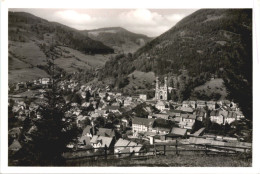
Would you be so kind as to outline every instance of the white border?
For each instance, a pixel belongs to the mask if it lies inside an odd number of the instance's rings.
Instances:
[[[259,18],[260,20],[259,10],[260,0],[219,0],[215,1],[205,0],[145,0],[131,0],[127,1],[119,0],[80,0],[66,1],[62,0],[58,1],[50,0],[2,0],[1,13],[1,106],[0,104],[1,110],[1,149],[0,153],[1,157],[0,165],[1,169],[0,173],[244,173],[260,173],[259,147],[260,147],[258,135],[259,129],[259,125],[258,127],[260,110],[258,99],[260,92],[260,86],[259,79],[260,71],[259,62],[260,64],[259,49],[256,45],[260,46],[259,29]],[[8,87],[8,43],[8,34],[7,16],[8,8],[185,8],[253,8],[254,15],[253,36],[254,49],[253,56],[253,68],[254,72],[253,83],[253,103],[254,115],[253,130],[254,134],[253,139],[253,167],[245,168],[240,167],[236,168],[223,167],[209,168],[202,168],[180,167],[176,168],[170,167],[155,167],[151,168],[143,167],[68,167],[21,167],[8,167],[7,163],[8,153],[6,139],[7,141],[7,109],[8,93],[7,95]]]

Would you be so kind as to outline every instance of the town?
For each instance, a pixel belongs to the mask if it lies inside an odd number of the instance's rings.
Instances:
[[[164,77],[164,83],[161,83],[158,76],[155,81],[155,97],[148,99],[146,94],[142,94],[130,96],[126,96],[119,92],[112,91],[108,86],[103,89],[81,84],[74,80],[62,80],[56,83],[56,89],[61,92],[62,97],[69,106],[65,112],[62,121],[68,123],[68,130],[75,125],[78,131],[77,135],[66,146],[68,151],[63,153],[65,158],[82,156],[82,150],[94,149],[91,154],[97,154],[101,152],[96,149],[107,148],[115,154],[122,154],[134,152],[134,155],[144,154],[145,144],[167,143],[177,141],[184,144],[208,144],[228,146],[251,147],[252,131],[247,127],[250,121],[246,119],[239,107],[239,104],[228,100],[212,101],[189,101],[175,102],[168,99],[169,89],[167,77]],[[48,77],[35,80],[31,82],[22,82],[18,83],[9,89],[9,100],[8,104],[9,110],[9,153],[14,154],[20,150],[25,142],[31,141],[30,136],[37,128],[36,123],[42,119],[39,109],[49,106],[47,92],[53,90],[53,84],[52,79]]]

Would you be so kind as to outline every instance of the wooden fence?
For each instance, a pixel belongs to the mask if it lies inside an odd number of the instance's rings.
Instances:
[[[74,151],[69,151],[64,153],[64,157],[68,165],[79,166],[84,163],[88,162],[89,165],[94,165],[95,161],[102,160],[106,161],[111,159],[116,160],[128,158],[135,160],[143,159],[147,159],[152,156],[163,155],[186,155],[190,154],[194,155],[194,153],[198,153],[206,155],[215,155],[219,154],[232,155],[237,155],[243,153],[251,153],[251,147],[224,146],[219,145],[203,144],[180,144],[177,140],[173,143],[169,143],[149,145],[144,145],[141,150],[137,152],[133,151],[120,153],[115,153],[115,149],[120,148],[126,149],[127,148],[133,148],[137,146],[118,146],[111,148],[105,147],[86,149],[81,149]]]

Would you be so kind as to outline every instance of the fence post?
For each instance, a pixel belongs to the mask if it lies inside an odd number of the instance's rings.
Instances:
[[[107,160],[107,146],[105,144],[105,149],[104,147],[105,153],[105,160]]]
[[[176,155],[178,155],[178,140],[176,138],[176,146],[175,144]]]
[[[207,150],[207,145],[205,143],[205,154],[208,155]]]
[[[164,155],[166,155],[166,145],[164,145]]]
[[[154,154],[156,157],[156,148],[154,143]]]

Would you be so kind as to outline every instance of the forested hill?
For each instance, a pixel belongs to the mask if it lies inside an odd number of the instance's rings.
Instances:
[[[170,29],[141,48],[132,56],[119,56],[106,63],[105,67],[101,72],[99,78],[115,77],[124,77],[136,70],[146,72],[154,71],[156,75],[163,75],[171,73],[176,74],[180,74],[180,69],[186,68],[189,77],[200,77],[204,78],[210,75],[215,75],[224,79],[230,98],[239,101],[243,101],[248,103],[240,104],[252,109],[252,9],[201,9],[183,19]]]
[[[16,41],[27,42],[33,40],[39,40],[45,42],[46,40],[51,38],[54,43],[60,45],[67,46],[74,49],[81,51],[88,54],[102,54],[113,53],[114,51],[113,49],[105,45],[99,41],[95,41],[84,35],[79,31],[58,23],[54,22],[50,22],[41,18],[35,16],[31,14],[23,12],[9,12],[8,18],[9,32],[9,41]],[[51,36],[48,39],[47,36]]]
[[[95,40],[97,40],[112,48],[118,53],[122,52],[127,53],[131,52],[132,53],[136,51],[138,49],[143,46],[152,39],[142,34],[137,34],[120,27],[110,27],[108,28],[103,28],[92,30],[83,30],[82,33],[91,38]]]

